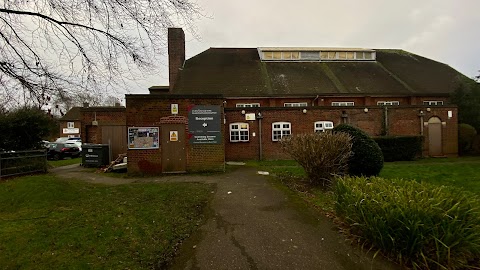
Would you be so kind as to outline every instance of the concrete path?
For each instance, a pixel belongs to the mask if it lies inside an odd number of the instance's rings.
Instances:
[[[330,269],[400,269],[397,265],[392,264],[381,258],[372,259],[373,254],[366,255],[357,247],[353,247],[346,242],[344,237],[336,231],[331,221],[327,217],[297,210],[299,206],[294,206],[282,192],[275,189],[268,182],[265,176],[257,175],[254,168],[243,167],[218,178],[217,185],[217,190],[212,203],[212,216],[200,229],[199,233],[192,240],[185,243],[175,264],[172,269]]]
[[[357,247],[350,245],[341,234],[337,232],[331,220],[321,214],[315,214],[310,211],[300,211],[301,206],[295,205],[281,192],[268,183],[267,177],[256,174],[255,168],[247,167],[239,167],[228,173],[208,175],[172,175],[150,178],[112,178],[99,173],[93,173],[77,165],[73,165],[50,170],[62,177],[80,179],[90,182],[114,185],[138,182],[198,182],[215,183],[217,187],[211,206],[211,215],[204,225],[189,239],[183,245],[171,269],[329,269],[350,269],[354,270],[371,269],[401,269],[398,265],[393,264],[380,257],[372,259],[373,254],[366,254]]]

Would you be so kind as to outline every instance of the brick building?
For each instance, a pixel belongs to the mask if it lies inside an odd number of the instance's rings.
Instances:
[[[126,153],[127,149],[126,138],[126,108],[117,104],[113,106],[90,107],[86,102],[83,107],[74,107],[66,113],[64,117],[60,121],[60,137],[81,137],[83,143],[102,144],[106,144],[110,145],[110,160],[114,160],[119,154]],[[65,126],[70,126],[75,127],[76,134],[68,134],[62,133],[66,130],[61,128]]]
[[[459,82],[466,77],[444,64],[401,50],[352,48],[211,48],[189,59],[185,60],[185,41],[183,29],[171,28],[169,32],[170,87],[151,87],[149,95],[127,95],[127,127],[158,127],[158,136],[167,139],[163,125],[178,124],[187,139],[181,142],[185,150],[181,160],[186,165],[178,170],[185,171],[219,168],[223,166],[223,160],[274,159],[287,158],[278,145],[278,140],[285,135],[323,131],[344,122],[359,127],[372,136],[420,135],[424,137],[423,155],[433,156],[457,156],[457,107],[449,103],[449,97]],[[222,141],[215,144],[192,144],[188,137],[196,134],[190,130],[191,108],[198,105],[213,105],[220,106]],[[138,148],[128,150],[129,162],[129,171],[168,172],[163,164],[167,151],[161,148],[170,142],[159,139],[157,148],[145,150]],[[178,106],[175,115],[172,106]]]

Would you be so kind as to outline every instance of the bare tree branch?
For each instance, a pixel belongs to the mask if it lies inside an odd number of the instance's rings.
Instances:
[[[108,96],[117,89],[126,89],[126,78],[137,78],[155,70],[156,55],[165,54],[167,28],[175,25],[187,28],[195,37],[194,20],[202,15],[198,6],[189,0],[46,0],[22,1],[0,0],[0,94],[10,96],[1,100],[16,101],[9,103],[16,104],[27,103],[39,106],[52,105],[53,100],[78,100],[75,96],[86,98],[90,96]]]

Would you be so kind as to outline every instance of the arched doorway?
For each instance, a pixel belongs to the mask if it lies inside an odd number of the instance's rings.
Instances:
[[[432,156],[439,156],[443,155],[442,146],[442,126],[441,119],[437,117],[431,117],[428,121],[428,127],[429,149],[429,155]]]

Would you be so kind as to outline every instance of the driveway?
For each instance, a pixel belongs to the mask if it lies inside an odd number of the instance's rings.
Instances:
[[[391,263],[379,256],[373,260],[373,253],[367,254],[358,247],[350,245],[336,229],[331,220],[323,215],[313,213],[290,201],[286,195],[269,184],[266,177],[256,174],[256,169],[249,167],[239,167],[225,174],[201,175],[172,175],[150,178],[114,178],[88,172],[77,165],[62,169],[57,169],[53,171],[63,177],[84,179],[93,183],[116,184],[125,184],[135,182],[201,182],[216,183],[217,187],[210,209],[211,213],[208,219],[191,238],[184,243],[171,269],[333,269],[401,269],[398,265]]]

